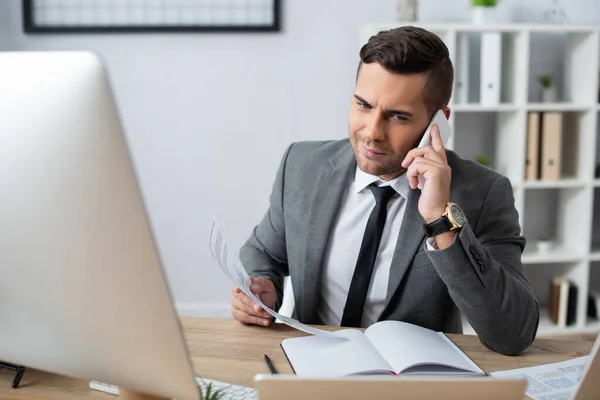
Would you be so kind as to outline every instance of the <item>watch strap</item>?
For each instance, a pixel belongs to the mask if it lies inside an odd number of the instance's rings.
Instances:
[[[428,224],[423,225],[425,236],[432,237],[444,232],[451,231],[451,226],[450,222],[447,217],[448,216],[443,215],[442,217]]]

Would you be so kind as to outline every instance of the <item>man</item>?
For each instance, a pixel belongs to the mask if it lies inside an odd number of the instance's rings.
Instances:
[[[510,182],[507,178],[444,149],[437,126],[432,129],[432,146],[416,147],[435,112],[441,108],[449,118],[448,103],[452,92],[453,69],[446,46],[437,36],[420,28],[404,27],[376,34],[361,50],[359,68],[349,116],[349,140],[294,143],[285,152],[275,180],[267,213],[241,250],[240,258],[253,278],[252,289],[266,305],[279,308],[282,300],[284,276],[290,275],[295,297],[294,317],[304,323],[349,326],[366,326],[381,320],[401,320],[435,330],[453,333],[462,333],[461,312],[466,317],[484,345],[502,354],[515,355],[527,348],[535,338],[539,319],[539,306],[520,259],[525,243],[520,230]],[[231,303],[233,316],[242,323],[270,325],[270,316],[238,289],[234,287]],[[418,175],[424,178],[422,189],[418,188]]]

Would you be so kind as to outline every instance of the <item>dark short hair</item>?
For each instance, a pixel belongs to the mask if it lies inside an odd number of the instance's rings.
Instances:
[[[400,74],[427,74],[427,79],[424,94],[424,100],[432,115],[439,109],[447,106],[451,96],[454,76],[454,72],[448,49],[443,41],[435,34],[424,29],[412,26],[405,26],[381,32],[373,36],[369,40],[360,50],[360,61],[358,71],[363,63],[367,64],[374,62],[378,63],[388,72]]]

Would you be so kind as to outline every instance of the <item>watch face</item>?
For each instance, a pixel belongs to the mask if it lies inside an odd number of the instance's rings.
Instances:
[[[454,204],[451,204],[450,209],[450,213],[456,224],[461,227],[465,225],[466,223],[466,218],[463,212],[458,205]]]

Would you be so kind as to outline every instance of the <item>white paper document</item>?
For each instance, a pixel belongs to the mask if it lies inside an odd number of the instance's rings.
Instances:
[[[211,255],[223,271],[231,280],[238,287],[255,302],[271,315],[288,325],[294,328],[309,334],[315,335],[335,337],[331,332],[319,329],[303,324],[296,320],[282,315],[268,307],[250,289],[251,281],[237,254],[239,253],[233,248],[227,239],[224,231],[217,220],[213,219],[211,226],[209,244]]]
[[[497,378],[512,378],[527,379],[527,384],[526,395],[535,400],[569,400],[572,396],[579,384],[579,382],[583,377],[588,356],[584,356],[567,361],[531,367],[495,372],[489,374]]]

